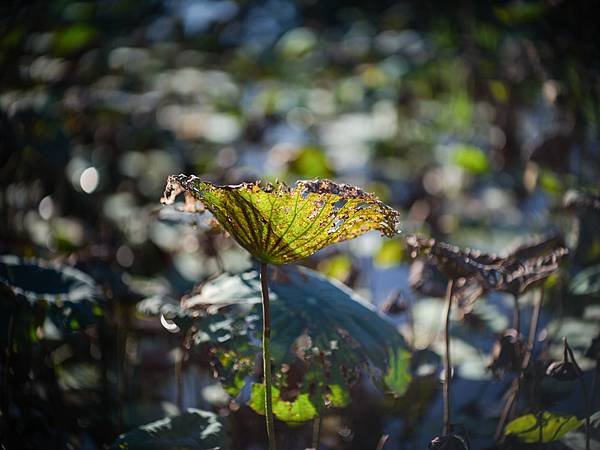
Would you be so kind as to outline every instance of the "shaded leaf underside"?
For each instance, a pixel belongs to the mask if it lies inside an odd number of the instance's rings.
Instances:
[[[194,176],[177,175],[169,177],[163,200],[167,204],[172,203],[177,195],[183,191],[186,195],[186,205],[193,205],[194,200],[199,201],[214,215],[224,229],[228,232],[246,249],[260,261],[275,264],[287,264],[306,257],[331,244],[351,239],[371,230],[377,230],[390,237],[396,233],[398,213],[381,202],[374,196],[356,187],[343,184],[337,184],[327,180],[298,181],[292,188],[282,184],[262,186],[258,183],[245,183],[233,186],[219,186],[205,182]]]
[[[404,393],[411,379],[409,371],[409,353],[401,336],[393,326],[382,318],[369,306],[363,303],[347,288],[305,268],[286,267],[278,269],[270,283],[272,322],[271,348],[273,364],[273,381],[274,413],[281,421],[300,422],[313,418],[326,406],[344,406],[350,399],[350,387],[364,374],[385,391],[400,395]],[[264,400],[260,395],[262,372],[260,364],[261,297],[259,274],[255,270],[237,275],[223,275],[204,286],[200,295],[190,299],[187,306],[195,310],[210,307],[219,309],[219,313],[202,317],[195,323],[199,331],[196,336],[197,343],[210,346],[216,358],[215,369],[226,389],[233,396],[248,395],[243,386],[251,385],[251,397],[241,398],[261,414]]]

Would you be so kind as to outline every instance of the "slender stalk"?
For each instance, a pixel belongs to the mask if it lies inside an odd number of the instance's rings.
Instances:
[[[383,450],[384,447],[386,443],[389,438],[389,435],[385,434],[383,435],[382,435],[376,447],[376,450]]]
[[[112,419],[112,412],[116,410],[113,404],[114,393],[112,389],[112,383],[109,379],[109,368],[111,364],[110,357],[114,354],[113,349],[113,338],[109,330],[109,326],[107,322],[107,316],[102,316],[98,324],[98,344],[101,354],[100,363],[101,369],[102,403],[102,407],[105,423],[111,423]]]
[[[260,274],[262,293],[263,331],[262,337],[263,353],[263,369],[264,379],[265,401],[265,413],[268,441],[268,446],[269,450],[276,450],[272,401],[270,343],[271,324],[270,313],[269,295],[268,290],[268,268],[267,264],[261,262],[260,267]]]
[[[311,448],[315,450],[318,450],[319,445],[320,441],[321,419],[318,415],[314,420],[313,423],[313,432],[311,444]]]
[[[528,339],[526,350],[521,366],[521,373],[514,379],[509,391],[496,429],[495,440],[501,442],[503,441],[502,432],[506,422],[514,406],[520,389],[521,381],[523,380],[525,371],[528,367],[533,353],[539,320],[543,296],[543,289],[540,289],[534,298],[534,304],[530,323]]]
[[[590,419],[591,409],[590,400],[585,383],[583,379],[583,372],[579,366],[570,347],[566,344],[566,337],[562,339],[564,339],[565,345],[565,354],[564,361],[568,360],[566,357],[567,351],[571,361],[579,371],[580,375],[579,380],[581,387],[585,405],[586,405],[586,450],[590,450]]]
[[[543,290],[541,289],[536,292],[534,299],[534,304],[530,323],[528,340],[527,345],[527,352],[523,361],[523,365],[526,367],[528,365],[531,354],[535,345],[535,340],[537,333],[537,329],[539,321],[540,314],[543,297]]]
[[[586,440],[586,445],[585,449],[590,450],[590,399],[588,396],[587,389],[585,383],[583,379],[583,374],[579,378],[579,379],[585,404],[586,404],[586,418],[585,422],[586,426],[586,430],[585,434]]]
[[[513,380],[513,381],[507,395],[504,406],[502,410],[495,434],[495,440],[501,443],[503,440],[502,432],[503,432],[505,424],[509,416],[515,402],[519,386],[518,381],[518,377]]]
[[[176,390],[177,405],[181,411],[183,410],[184,398],[185,393],[183,379],[185,364],[186,360],[187,360],[191,344],[190,345],[190,340],[196,329],[195,327],[191,327],[184,335],[180,344],[180,352],[177,356],[175,364]]]
[[[14,331],[14,324],[16,312],[12,312],[9,318],[7,334],[7,345],[3,359],[2,390],[3,394],[2,407],[2,418],[5,443],[8,445],[8,434],[10,430],[9,420],[10,414],[10,385],[9,381],[10,375],[10,367],[13,347]]]
[[[125,422],[125,399],[127,394],[126,379],[124,373],[126,354],[126,343],[127,335],[126,314],[124,311],[124,306],[119,303],[116,306],[116,327],[115,331],[116,335],[116,343],[117,363],[116,376],[118,395],[118,423],[119,429],[122,429]]]
[[[513,328],[517,331],[517,335],[521,334],[520,333],[520,311],[518,297],[516,294],[513,297],[514,302],[513,321]]]
[[[590,396],[590,402],[592,406],[592,410],[596,403],[596,400],[598,380],[598,379],[600,375],[600,359],[596,361],[596,364],[595,369],[592,380],[592,384]]]
[[[407,317],[410,330],[410,336],[411,338],[409,344],[409,349],[412,355],[415,351],[416,334],[414,317],[413,310],[413,303],[412,296],[408,296],[409,300],[409,307],[407,311]]]
[[[181,343],[179,350],[175,356],[175,365],[176,393],[176,404],[180,411],[184,410],[183,409],[183,362],[185,350],[184,344],[185,338]]]
[[[450,435],[450,392],[452,372],[450,348],[449,324],[452,304],[453,288],[453,280],[450,279],[447,285],[445,311],[445,326],[444,330],[445,346],[444,375],[443,396],[444,406],[443,419],[444,423],[443,430],[444,435]]]

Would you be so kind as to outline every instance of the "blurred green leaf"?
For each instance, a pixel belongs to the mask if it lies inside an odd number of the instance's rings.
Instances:
[[[91,43],[91,42],[95,37],[97,33],[96,29],[89,25],[79,23],[81,24],[75,24],[56,34],[54,42],[54,48],[58,55],[67,55],[82,49]]]
[[[247,250],[260,261],[275,264],[286,264],[307,257],[331,244],[354,238],[371,230],[378,230],[389,236],[396,234],[398,213],[371,195],[354,186],[334,183],[328,180],[298,181],[291,189],[283,184],[262,186],[258,183],[245,183],[234,186],[219,186],[201,181],[195,176],[170,176],[163,201],[171,204],[180,192],[185,192],[187,205],[199,200],[212,212],[222,226]]]
[[[112,446],[112,450],[146,450],[150,449],[163,450],[226,450],[229,446],[222,419],[210,412],[190,408],[183,414],[162,419],[139,427],[120,436]]]
[[[19,28],[15,28],[4,34],[0,39],[0,47],[9,49],[10,48],[14,48],[18,46],[21,42],[24,35],[24,31]]]
[[[524,442],[529,443],[540,443],[540,437],[542,443],[552,442],[559,439],[569,432],[581,426],[582,422],[574,416],[562,416],[547,411],[543,411],[540,418],[533,414],[529,414],[519,417],[508,423],[505,429],[505,435],[511,435]]]
[[[507,103],[509,96],[509,92],[508,88],[504,82],[497,80],[491,80],[489,83],[489,88],[492,94],[496,100],[502,103]]]
[[[290,163],[288,170],[301,178],[329,178],[334,176],[334,171],[332,170],[325,154],[321,149],[314,147],[305,147],[300,149]]]
[[[296,28],[289,31],[281,37],[277,45],[278,52],[286,59],[295,59],[303,57],[310,53],[318,45],[318,39],[314,32],[307,28]]]
[[[558,196],[562,195],[564,191],[563,185],[561,181],[557,175],[551,171],[547,170],[542,170],[539,176],[539,183],[541,188],[548,193],[553,195]]]
[[[391,267],[400,263],[402,260],[404,253],[404,247],[403,243],[399,240],[387,240],[382,243],[382,245],[375,255],[374,260],[375,264],[381,267]]]
[[[467,145],[462,145],[455,147],[453,157],[454,163],[471,173],[477,175],[482,175],[489,171],[490,165],[486,154],[480,149],[476,147]]]
[[[542,2],[530,1],[528,2],[511,2],[503,6],[498,6],[494,8],[494,12],[497,18],[503,23],[508,25],[534,21],[541,18],[545,13],[547,9],[545,4]]]
[[[334,278],[343,282],[350,276],[352,269],[352,258],[346,254],[339,254],[321,261],[318,266],[318,271],[329,277]]]

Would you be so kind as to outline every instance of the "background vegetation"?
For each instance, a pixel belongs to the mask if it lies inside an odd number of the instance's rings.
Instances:
[[[250,256],[229,238],[213,231],[207,220],[159,204],[168,174],[187,173],[222,184],[260,179],[284,181],[320,177],[361,186],[401,212],[401,229],[490,252],[502,252],[534,235],[560,234],[571,251],[561,271],[546,282],[534,357],[543,365],[562,357],[562,336],[567,336],[590,387],[596,362],[583,354],[598,331],[600,242],[597,195],[600,172],[600,52],[597,29],[600,4],[592,0],[412,2],[169,0],[40,1],[1,3],[0,15],[0,254],[54,261],[77,268],[92,279],[27,279],[44,293],[97,284],[102,292],[83,296],[95,306],[66,311],[58,295],[55,309],[47,294],[27,297],[37,318],[53,315],[57,320],[10,323],[12,294],[3,290],[2,341],[5,356],[9,328],[30,353],[3,377],[3,406],[10,397],[11,448],[103,448],[123,432],[187,408],[202,408],[230,418],[234,448],[253,449],[264,445],[263,418],[227,397],[213,377],[208,355],[188,351],[180,333],[169,333],[159,320],[165,309],[223,271],[238,272],[252,267]],[[374,449],[383,434],[389,435],[385,449],[423,448],[441,429],[442,301],[413,289],[420,276],[400,238],[388,240],[371,233],[348,243],[337,244],[302,262],[350,286],[390,316],[413,352],[412,372],[418,381],[404,398],[386,398],[366,386],[357,386],[353,404],[325,415],[321,428],[321,449]],[[512,321],[512,297],[490,292],[470,310],[456,311],[451,329],[455,369],[454,421],[468,429],[472,448],[492,448],[503,399],[515,375],[495,379],[486,367],[496,338]],[[520,400],[518,413],[541,409],[583,417],[586,409],[577,387],[544,381],[537,392]],[[286,448],[305,448],[312,430],[310,424],[293,427],[280,425]],[[581,428],[551,446],[581,449]],[[523,295],[521,321],[527,331],[535,294]],[[158,308],[147,308],[152,297],[162,299]],[[600,408],[597,396],[591,398],[592,412]]]

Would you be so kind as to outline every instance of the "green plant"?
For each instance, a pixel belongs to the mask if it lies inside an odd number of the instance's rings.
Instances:
[[[381,202],[374,196],[356,187],[332,182],[327,180],[299,181],[291,188],[279,182],[275,184],[245,183],[234,186],[219,186],[205,182],[194,176],[169,176],[163,199],[163,203],[172,203],[179,193],[184,192],[187,209],[195,209],[195,202],[199,201],[212,213],[224,229],[259,261],[262,296],[262,312],[263,320],[262,341],[265,414],[269,448],[274,449],[276,445],[273,416],[273,392],[271,374],[271,320],[268,278],[268,264],[288,264],[311,255],[331,244],[354,238],[371,230],[378,230],[389,237],[396,233],[398,213]]]

